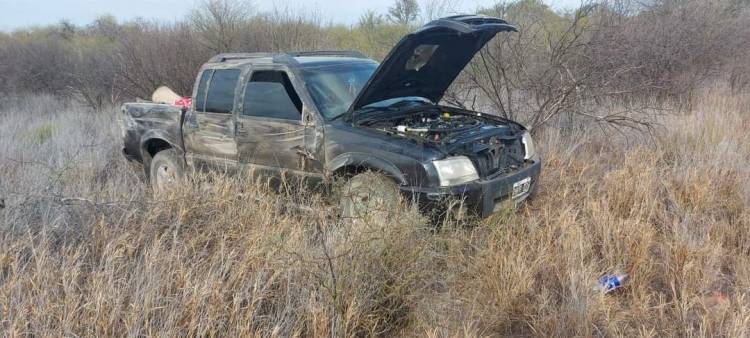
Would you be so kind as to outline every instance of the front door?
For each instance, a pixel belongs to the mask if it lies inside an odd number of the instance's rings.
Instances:
[[[237,167],[237,146],[234,140],[235,126],[233,114],[235,102],[235,94],[240,74],[240,69],[207,69],[201,75],[198,88],[194,96],[193,108],[186,115],[183,129],[188,161],[200,170],[234,171]]]
[[[305,152],[305,125],[302,119],[303,104],[293,85],[287,72],[282,69],[254,69],[244,87],[241,107],[237,118],[236,135],[239,162],[249,172],[276,177],[302,177],[309,176],[309,170],[306,166],[308,158]]]

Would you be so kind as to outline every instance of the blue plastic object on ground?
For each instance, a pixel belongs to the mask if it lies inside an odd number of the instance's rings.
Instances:
[[[601,292],[608,293],[620,288],[624,285],[628,278],[627,274],[618,273],[614,274],[608,274],[603,276],[598,279],[597,284],[594,289]]]

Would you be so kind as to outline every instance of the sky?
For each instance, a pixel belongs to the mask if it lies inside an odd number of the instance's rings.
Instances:
[[[38,25],[53,24],[65,19],[79,25],[84,25],[93,21],[96,17],[106,14],[114,15],[119,20],[126,20],[140,17],[165,21],[174,21],[184,18],[187,13],[202,0],[34,0],[0,0],[0,31],[11,31],[17,28]],[[275,0],[249,0],[259,11],[271,11],[274,7],[315,12],[327,22],[342,24],[355,24],[365,10],[374,10],[379,13],[385,13],[392,1],[386,0],[289,0],[283,1]],[[455,0],[451,2],[459,13],[470,13],[480,7],[487,7],[498,0]],[[546,0],[554,8],[563,9],[575,7],[581,0]]]

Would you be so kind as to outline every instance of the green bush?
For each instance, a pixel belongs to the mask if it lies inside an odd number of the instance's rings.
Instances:
[[[32,129],[24,135],[25,140],[31,143],[39,145],[46,143],[50,139],[51,139],[56,129],[54,125],[50,124],[44,124],[40,126]]]

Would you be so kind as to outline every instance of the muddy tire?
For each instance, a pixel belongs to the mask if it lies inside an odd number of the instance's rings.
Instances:
[[[176,150],[172,148],[159,151],[153,158],[150,165],[149,177],[151,186],[155,194],[163,193],[175,188],[180,181],[184,178],[185,172],[184,162],[183,161]]]
[[[390,178],[382,174],[374,172],[366,172],[357,175],[348,180],[344,185],[339,193],[339,202],[340,214],[343,220],[348,223],[353,224],[363,223],[368,224],[384,224],[390,220],[400,209],[402,203],[401,198],[397,184]]]

